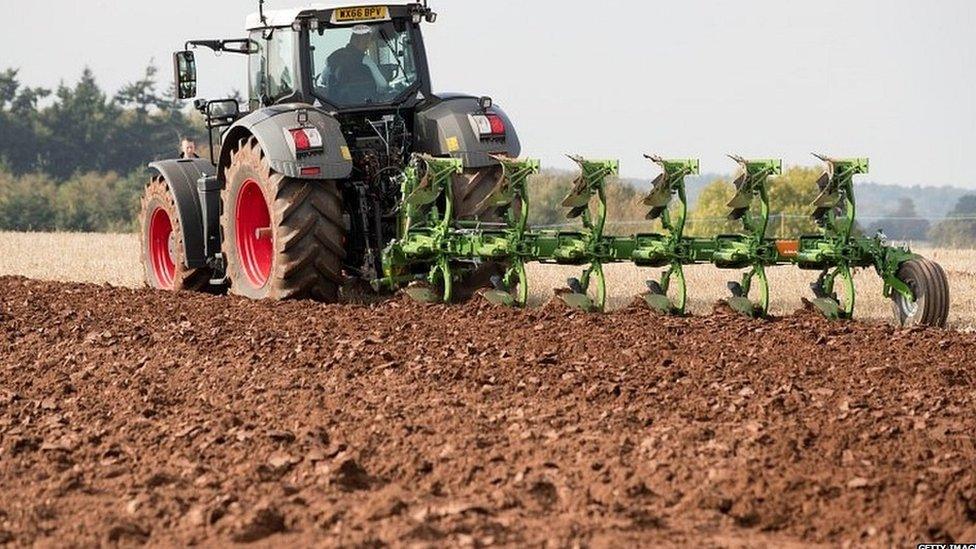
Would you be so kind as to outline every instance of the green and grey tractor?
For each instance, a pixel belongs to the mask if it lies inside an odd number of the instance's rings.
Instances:
[[[786,264],[821,273],[811,285],[813,306],[830,319],[854,317],[854,269],[871,267],[879,274],[899,325],[945,326],[949,309],[948,279],[940,266],[900,246],[889,245],[884,235],[862,236],[855,227],[854,177],[868,172],[868,159],[819,157],[825,167],[810,209],[818,231],[795,239],[775,239],[767,236],[771,206],[768,190],[782,170],[781,160],[732,157],[738,166],[728,218],[741,224],[740,231],[706,238],[684,235],[687,212],[685,178],[699,173],[699,160],[647,156],[660,170],[643,202],[649,220],[660,220],[661,230],[628,236],[606,235],[606,181],[618,173],[618,161],[572,157],[580,172],[563,205],[577,230],[539,230],[528,227],[528,183],[540,163],[524,157],[511,119],[487,96],[433,92],[421,28],[437,19],[426,2],[264,11],[261,0],[258,12],[247,19],[247,38],[190,41],[173,56],[177,91],[182,100],[196,97],[195,47],[245,55],[248,69],[246,109],[236,99],[196,100],[194,105],[205,117],[211,142],[209,159],[185,158],[154,162],[141,210],[143,262],[149,286],[161,289],[225,291],[256,299],[307,298],[335,302],[343,288],[368,287],[377,292],[405,288],[409,296],[426,302],[449,302],[480,294],[495,305],[525,306],[528,294],[527,262],[582,266],[582,273],[557,293],[568,305],[586,311],[602,311],[607,300],[603,264],[621,262],[663,270],[641,296],[648,307],[665,314],[685,314],[687,297],[683,266],[705,263],[742,273],[729,284],[729,306],[748,316],[766,316],[770,304],[766,268]]]
[[[373,282],[382,276],[382,251],[398,234],[402,172],[415,154],[458,158],[464,167],[452,177],[456,220],[499,222],[482,202],[502,172],[492,155],[518,156],[521,148],[513,125],[503,110],[488,97],[433,92],[421,26],[436,21],[436,14],[424,2],[265,11],[261,10],[246,19],[247,38],[190,41],[174,57],[178,96],[188,100],[196,95],[195,47],[243,55],[247,61],[247,105],[232,99],[194,101],[205,117],[211,137],[211,157],[163,160],[149,164],[154,173],[142,203],[143,260],[148,284],[154,288],[198,290],[228,288],[232,293],[254,298],[311,298],[332,302],[347,281]],[[465,277],[474,285],[487,279],[497,267],[487,261]]]

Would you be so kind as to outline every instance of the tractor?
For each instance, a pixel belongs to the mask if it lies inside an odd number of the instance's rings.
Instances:
[[[190,40],[174,56],[174,76],[179,99],[195,99],[197,84],[195,48],[245,56],[247,67],[247,104],[234,99],[194,100],[194,107],[204,115],[210,140],[210,158],[180,158],[151,162],[152,175],[141,203],[142,261],[148,286],[166,290],[225,291],[255,299],[311,299],[334,302],[345,283],[372,283],[382,277],[382,250],[397,236],[402,172],[414,154],[458,158],[464,165],[452,178],[455,220],[491,223],[499,221],[483,201],[498,180],[501,168],[493,156],[518,157],[521,148],[512,121],[490,97],[433,91],[421,26],[435,23],[437,14],[424,2],[265,10],[261,0],[258,12],[246,18],[246,38]],[[502,268],[493,262],[481,262],[454,285],[457,296],[471,293]]]
[[[766,317],[771,302],[766,269],[785,264],[821,273],[811,285],[813,306],[829,318],[851,319],[855,312],[854,270],[872,267],[882,279],[884,295],[892,300],[896,324],[945,326],[949,312],[949,283],[943,268],[902,246],[891,246],[883,234],[861,235],[855,224],[854,177],[868,173],[869,159],[817,156],[825,165],[810,211],[818,231],[790,240],[769,237],[770,187],[782,170],[782,160],[731,157],[738,164],[728,218],[742,225],[736,233],[694,238],[683,233],[688,208],[684,179],[699,173],[699,159],[647,156],[660,170],[643,202],[649,221],[660,220],[660,232],[621,236],[604,234],[607,218],[606,183],[618,173],[619,161],[572,157],[580,173],[562,204],[579,228],[567,232],[528,228],[528,179],[539,170],[538,160],[520,157],[520,144],[511,120],[490,97],[433,92],[421,28],[438,18],[425,1],[266,11],[262,0],[257,13],[248,17],[246,38],[189,41],[173,57],[178,98],[194,99],[197,87],[195,47],[247,56],[247,102],[243,107],[236,99],[194,100],[204,117],[210,139],[210,159],[184,158],[153,162],[141,210],[142,258],[149,286],[167,290],[224,291],[254,299],[312,299],[333,303],[344,289],[365,285],[378,292],[405,288],[408,296],[425,302],[452,302],[480,294],[496,305],[525,306],[528,294],[527,262],[582,266],[582,273],[556,292],[567,305],[586,311],[603,311],[606,301],[605,263],[630,262],[639,267],[664,269],[641,296],[649,307],[666,315],[686,313],[685,265],[703,264],[740,272],[738,280],[728,281],[730,307],[748,316]]]

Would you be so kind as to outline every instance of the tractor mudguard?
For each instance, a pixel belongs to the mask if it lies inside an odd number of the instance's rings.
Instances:
[[[166,181],[173,196],[183,234],[187,268],[200,268],[206,266],[205,241],[202,210],[199,196],[197,182],[201,177],[214,175],[215,169],[209,160],[195,158],[193,159],[173,159],[156,161],[149,164],[149,168],[159,173]]]
[[[346,179],[352,172],[351,155],[341,131],[339,122],[328,114],[310,105],[302,103],[288,103],[260,109],[240,119],[224,133],[218,166],[218,178],[224,182],[224,171],[229,165],[232,151],[239,141],[253,136],[257,139],[264,153],[269,159],[273,170],[287,177],[301,179]],[[322,150],[300,156],[296,154],[289,130],[304,127],[317,128],[322,138]]]
[[[502,109],[496,105],[489,108],[486,113],[498,115],[503,121],[505,126],[505,136],[483,137],[479,134],[470,116],[485,114],[479,103],[479,99],[473,96],[441,94],[439,101],[424,109],[417,112],[415,129],[417,142],[417,151],[436,156],[450,156],[461,159],[465,168],[478,168],[497,165],[497,161],[491,158],[491,154],[499,154],[516,158],[522,150],[513,125]]]

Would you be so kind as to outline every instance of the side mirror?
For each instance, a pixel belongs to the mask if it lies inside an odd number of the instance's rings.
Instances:
[[[236,99],[220,99],[209,101],[206,106],[206,115],[211,124],[215,126],[220,126],[229,125],[236,121],[240,114],[239,105]]]
[[[177,95],[179,99],[189,99],[195,97],[197,93],[197,79],[194,52],[187,50],[185,51],[179,51],[174,53],[174,77],[177,90]]]

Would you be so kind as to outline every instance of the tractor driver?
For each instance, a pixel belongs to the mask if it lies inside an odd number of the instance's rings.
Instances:
[[[357,25],[353,27],[349,42],[346,46],[333,52],[328,58],[321,79],[326,85],[330,97],[344,103],[355,103],[370,102],[389,89],[389,85],[376,64],[371,54],[376,48],[376,38],[371,28],[366,25]]]

